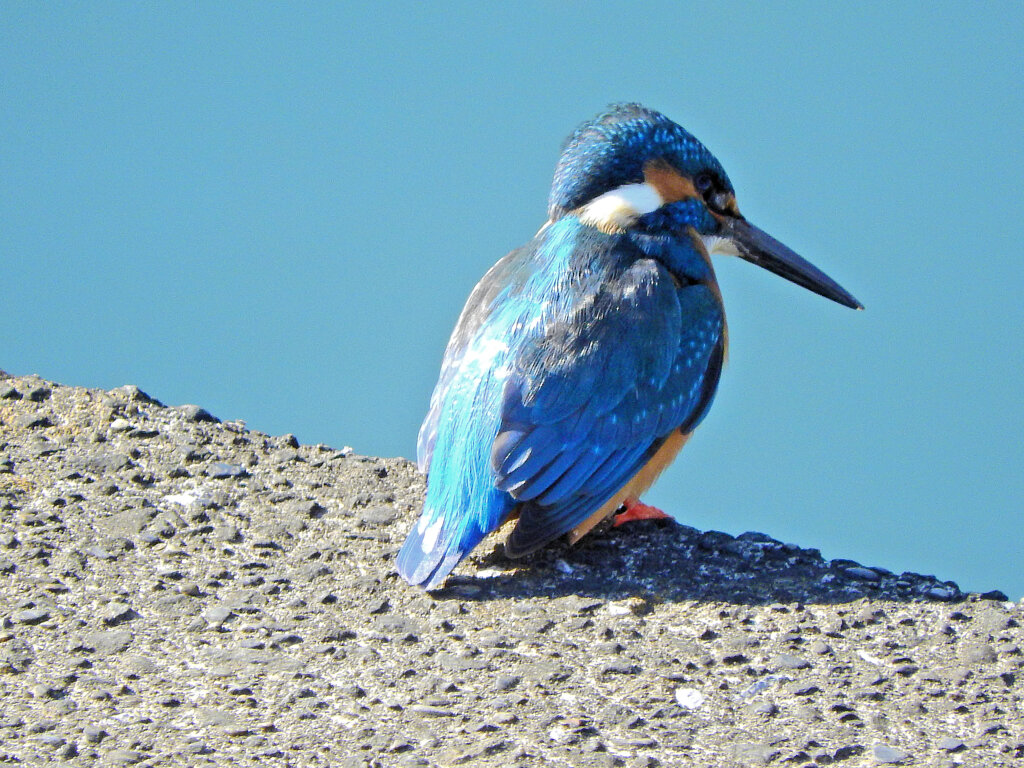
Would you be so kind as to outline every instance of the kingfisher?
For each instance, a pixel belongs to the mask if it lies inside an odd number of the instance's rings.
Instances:
[[[530,242],[500,259],[474,287],[451,335],[417,445],[418,466],[428,479],[423,511],[397,556],[397,570],[406,581],[429,590],[440,588],[453,569],[489,533],[515,520],[504,546],[506,556],[521,557],[566,534],[571,544],[624,507],[616,521],[666,516],[638,500],[680,450],[711,406],[726,356],[727,332],[723,302],[709,255],[736,255],[849,308],[863,306],[834,280],[740,215],[733,187],[721,164],[702,143],[665,115],[636,103],[616,104],[581,125],[564,142],[549,195],[547,220]]]

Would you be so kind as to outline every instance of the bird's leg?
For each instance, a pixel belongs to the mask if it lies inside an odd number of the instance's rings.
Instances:
[[[671,517],[658,508],[642,503],[638,498],[627,498],[623,504],[624,510],[613,517],[613,527],[617,527],[623,524],[640,520],[655,520],[672,519]]]

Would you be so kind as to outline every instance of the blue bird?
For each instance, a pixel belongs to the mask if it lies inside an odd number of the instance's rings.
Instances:
[[[749,222],[739,213],[732,184],[718,161],[695,137],[661,114],[638,104],[619,104],[579,126],[565,142],[554,174],[546,222],[530,242],[499,260],[474,288],[447,345],[438,382],[418,438],[418,463],[428,480],[424,508],[397,557],[397,570],[409,583],[435,590],[481,539],[510,519],[517,520],[504,545],[507,556],[521,557],[567,533],[572,543],[625,504],[633,504],[675,456],[711,405],[726,354],[727,332],[722,299],[709,256],[712,252],[739,256],[845,306],[861,309],[860,303],[828,276]]]

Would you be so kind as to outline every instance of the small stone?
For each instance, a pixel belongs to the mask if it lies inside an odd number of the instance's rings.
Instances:
[[[89,724],[83,730],[83,738],[88,742],[92,744],[98,744],[107,736],[107,732],[97,725]]]
[[[18,623],[30,625],[38,624],[46,620],[50,617],[50,613],[44,609],[27,609],[25,610],[17,611],[11,615],[12,620]]]
[[[820,639],[817,639],[810,644],[809,649],[814,653],[820,655],[824,655],[833,653],[831,646],[826,642]]]
[[[376,620],[376,627],[381,631],[389,635],[416,634],[422,632],[422,626],[420,622],[413,617],[402,615],[385,615]],[[442,659],[446,659],[453,658],[448,655],[442,655]]]
[[[302,500],[292,501],[285,506],[285,512],[289,515],[298,518],[307,518],[318,519],[326,515],[327,509],[316,500]]]
[[[163,405],[158,401],[151,397],[135,385],[130,384],[109,390],[109,395],[115,402],[122,403],[140,403],[158,405]]]
[[[115,626],[130,621],[139,616],[128,604],[121,602],[112,602],[105,607],[100,613],[100,617],[104,624],[108,626]]]
[[[821,721],[822,717],[820,712],[816,707],[804,705],[805,706],[800,706],[793,710],[793,715],[796,719],[806,723],[812,723]]]
[[[484,632],[477,636],[477,641],[480,646],[488,648],[507,648],[510,644],[507,636],[496,632]]]
[[[41,683],[33,686],[29,689],[32,696],[37,699],[55,699],[64,694],[65,689]]]
[[[22,398],[21,394],[10,382],[0,381],[0,399],[4,399],[17,400]]]
[[[108,561],[116,559],[116,555],[110,552],[106,549],[97,545],[88,547],[82,550],[84,554],[86,554],[98,560]]]
[[[856,744],[850,744],[837,748],[832,755],[832,760],[837,762],[849,759],[850,758],[862,754],[864,750],[863,746]]]
[[[832,637],[841,637],[844,631],[848,628],[844,619],[840,616],[826,616],[820,627],[821,631],[825,634]]]
[[[157,671],[159,667],[153,659],[147,656],[138,656],[132,655],[125,658],[125,666],[134,674],[140,675],[143,674],[151,674]]]
[[[885,617],[885,612],[881,609],[870,605],[866,605],[856,613],[856,620],[864,624],[873,624],[877,623],[879,619]]]
[[[216,606],[203,613],[203,617],[210,627],[219,628],[230,618],[234,615],[231,609],[226,606]]]
[[[212,423],[219,423],[220,420],[213,416],[206,410],[196,405],[187,404],[179,407],[179,410],[188,421],[199,423],[203,422]]]
[[[16,421],[17,426],[23,429],[29,429],[44,428],[53,426],[53,422],[44,414],[30,413],[23,416]]]
[[[415,704],[408,707],[408,710],[417,714],[429,717],[452,717],[456,716],[456,712],[448,708],[422,704]]]
[[[996,650],[990,644],[984,643],[965,646],[962,651],[962,657],[965,662],[972,664],[987,664],[995,662],[997,658]]]
[[[145,753],[132,750],[122,749],[116,749],[105,753],[103,762],[108,765],[114,766],[125,765],[133,765],[140,762],[146,758]]]
[[[769,745],[756,743],[741,743],[736,745],[732,749],[733,755],[740,763],[748,765],[766,765],[773,761],[779,754],[780,750]]]
[[[989,600],[1002,602],[1006,602],[1008,599],[1006,594],[999,590],[991,590],[979,595],[980,599],[985,600]]]
[[[876,744],[872,749],[872,754],[876,762],[884,764],[898,764],[910,757],[909,753],[903,750],[883,744]]]
[[[954,737],[945,737],[936,744],[938,749],[948,752],[957,752],[966,748],[965,743],[961,740]]]
[[[300,454],[296,450],[289,448],[285,448],[274,451],[271,455],[270,459],[275,464],[283,464],[291,462],[297,462],[301,460]]]
[[[240,532],[237,526],[227,524],[215,526],[212,536],[214,540],[220,542],[234,542],[240,539]]]
[[[847,576],[860,580],[872,581],[876,582],[880,580],[880,574],[870,568],[862,566],[853,566],[842,569]]]
[[[516,687],[522,679],[522,678],[517,675],[502,675],[495,680],[495,690],[506,691]]]
[[[642,616],[651,612],[651,606],[645,599],[634,596],[621,601],[618,601],[608,604],[607,611],[610,615],[616,616],[621,615],[629,615]]]
[[[980,611],[975,620],[975,624],[977,628],[986,634],[992,635],[996,635],[1003,631],[1016,627],[1017,623],[1010,615],[1003,611],[990,609]]]
[[[390,604],[387,598],[381,597],[383,598],[370,598],[366,604],[366,609],[368,613],[377,615],[378,614],[383,614],[387,612]]]
[[[739,665],[748,663],[749,659],[747,656],[742,653],[735,651],[727,651],[719,657],[721,662],[728,665]]]
[[[603,674],[609,674],[632,675],[638,674],[641,670],[640,666],[624,661],[612,661],[601,665],[599,670]]]
[[[759,694],[767,690],[772,686],[786,682],[790,682],[794,679],[788,675],[782,674],[771,674],[763,677],[752,683],[739,694],[741,697],[745,698]]]
[[[52,391],[50,388],[44,385],[35,385],[25,390],[25,398],[33,402],[43,402],[51,397]]]
[[[981,722],[979,725],[979,733],[987,735],[994,734],[1001,732],[1006,732],[1007,730],[1005,726],[1001,721],[996,720],[994,721]]]
[[[705,701],[705,695],[698,690],[693,688],[680,688],[676,690],[674,695],[677,703],[686,710],[695,710],[701,707]]]
[[[17,674],[24,672],[35,659],[35,654],[31,646],[19,639],[9,639],[5,642],[0,642],[0,672],[11,672]]]
[[[215,462],[208,473],[211,478],[236,478],[247,477],[249,474],[245,467],[239,464],[234,464],[222,462]]]
[[[103,631],[90,633],[83,638],[81,645],[86,648],[92,650],[101,655],[106,656],[124,651],[132,643],[132,632],[122,630],[120,631]]]
[[[809,668],[811,666],[810,662],[790,654],[783,653],[777,656],[774,661],[774,667],[778,670],[797,670]]]
[[[796,696],[809,696],[820,691],[819,687],[813,683],[800,681],[795,681],[786,686],[787,691]]]
[[[392,508],[383,506],[375,506],[360,510],[358,517],[363,524],[373,526],[384,526],[393,523],[398,517],[398,511]]]

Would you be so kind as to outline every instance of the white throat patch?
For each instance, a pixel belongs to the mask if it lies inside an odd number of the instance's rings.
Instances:
[[[579,216],[581,222],[595,227],[604,232],[620,231],[633,223],[636,219],[661,207],[664,202],[656,189],[648,183],[636,183],[624,185],[603,194],[588,203],[580,209]]]
[[[734,242],[730,239],[712,235],[702,237],[703,242],[708,254],[715,254],[733,256],[739,256],[740,254]]]

